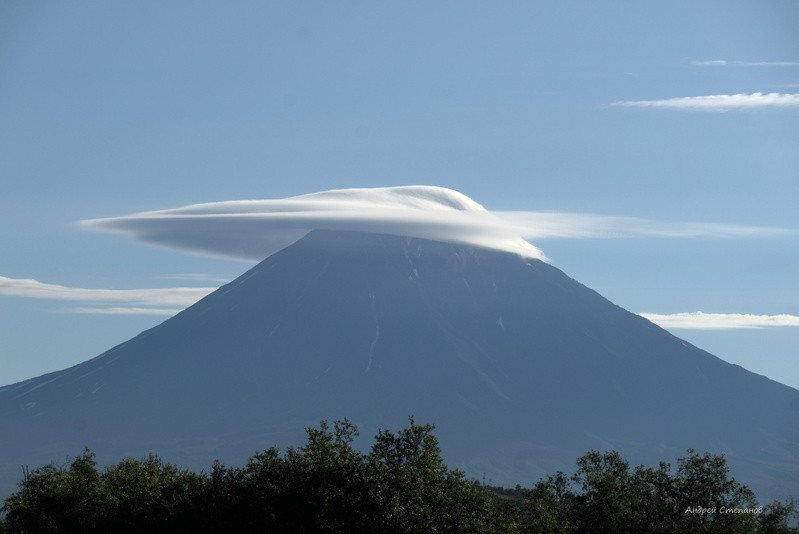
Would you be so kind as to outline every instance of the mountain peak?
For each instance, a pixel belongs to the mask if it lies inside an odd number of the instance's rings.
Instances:
[[[528,485],[558,469],[567,471],[574,459],[590,449],[617,449],[634,462],[650,464],[692,448],[726,454],[735,476],[765,496],[786,496],[799,485],[799,392],[729,364],[682,341],[644,319],[618,307],[549,264],[507,252],[417,238],[361,232],[315,230],[166,322],[81,365],[0,390],[0,419],[13,431],[0,444],[0,464],[13,474],[20,464],[35,465],[92,447],[103,462],[154,451],[187,467],[206,468],[214,457],[228,463],[242,462],[259,448],[299,443],[304,428],[321,420],[348,417],[368,434],[382,427],[400,427],[410,415],[436,425],[446,459],[472,476],[484,472],[496,483]]]

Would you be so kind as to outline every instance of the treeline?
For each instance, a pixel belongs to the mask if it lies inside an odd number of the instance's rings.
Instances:
[[[432,426],[414,423],[397,433],[379,431],[368,454],[357,452],[351,445],[358,432],[354,425],[345,420],[308,429],[306,445],[281,453],[276,447],[254,455],[243,468],[214,464],[209,473],[195,473],[161,461],[157,456],[125,460],[99,471],[93,453],[87,450],[67,467],[49,465],[25,474],[18,491],[5,500],[0,532],[51,533],[202,532],[364,532],[376,533],[481,532],[514,533],[672,533],[676,532],[771,533],[796,532],[797,509],[793,500],[760,507],[753,492],[730,477],[724,457],[689,450],[673,472],[668,464],[632,469],[616,452],[589,452],[578,460],[574,475],[556,474],[528,489],[509,489],[484,487],[445,465]]]

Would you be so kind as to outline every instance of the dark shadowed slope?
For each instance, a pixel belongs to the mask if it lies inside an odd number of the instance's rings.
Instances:
[[[105,461],[153,451],[188,467],[207,468],[214,457],[237,464],[258,449],[302,443],[303,428],[325,418],[350,417],[368,437],[379,427],[404,426],[409,414],[436,425],[447,462],[496,483],[529,485],[543,475],[570,469],[575,459],[590,448],[617,449],[634,462],[650,463],[680,455],[687,447],[726,454],[735,476],[766,498],[799,494],[799,392],[716,358],[615,305],[548,264],[506,253],[416,239],[372,234],[315,231],[175,317],[100,356],[70,369],[0,388],[0,482],[5,494],[20,476],[20,466],[63,460],[89,446]]]

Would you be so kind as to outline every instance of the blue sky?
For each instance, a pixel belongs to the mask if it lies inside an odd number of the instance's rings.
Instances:
[[[613,226],[596,217],[594,236],[568,239],[549,236],[532,240],[557,267],[631,311],[666,315],[697,312],[725,314],[710,325],[731,325],[729,313],[771,317],[742,321],[758,328],[698,329],[675,328],[671,331],[722,358],[799,388],[799,326],[788,326],[799,314],[799,87],[799,4],[793,1],[747,2],[716,1],[677,6],[669,2],[395,2],[136,2],[0,2],[0,226],[0,384],[11,383],[86,360],[167,318],[148,309],[152,294],[110,298],[94,293],[81,299],[73,288],[128,290],[213,287],[242,273],[253,262],[191,254],[81,227],[78,221],[237,199],[277,199],[332,189],[431,184],[458,190],[493,211],[525,213],[588,214],[623,218]],[[700,226],[701,232],[674,232],[687,221]],[[777,326],[762,326],[780,314],[789,317]],[[172,299],[161,308],[179,308],[183,301]]]

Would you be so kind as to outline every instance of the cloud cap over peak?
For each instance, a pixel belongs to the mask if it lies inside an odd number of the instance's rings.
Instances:
[[[357,231],[415,237],[504,251],[531,258],[546,259],[543,253],[526,240],[623,238],[628,237],[683,238],[775,237],[797,235],[794,229],[701,222],[661,221],[631,217],[548,211],[489,211],[470,198],[454,190],[432,186],[405,186],[371,189],[340,189],[280,199],[227,201],[191,205],[179,208],[83,221],[79,223],[83,228],[123,233],[148,243],[201,254],[259,261],[293,243],[314,229]]]
[[[403,186],[382,188],[333,190],[280,199],[227,201],[192,205],[179,208],[82,221],[81,226],[90,229],[125,233],[146,242],[194,252],[253,260],[260,260],[289,245],[315,229],[362,231],[416,237],[501,250],[543,260],[543,253],[518,235],[512,225],[493,216],[481,205],[459,192],[437,186]]]

